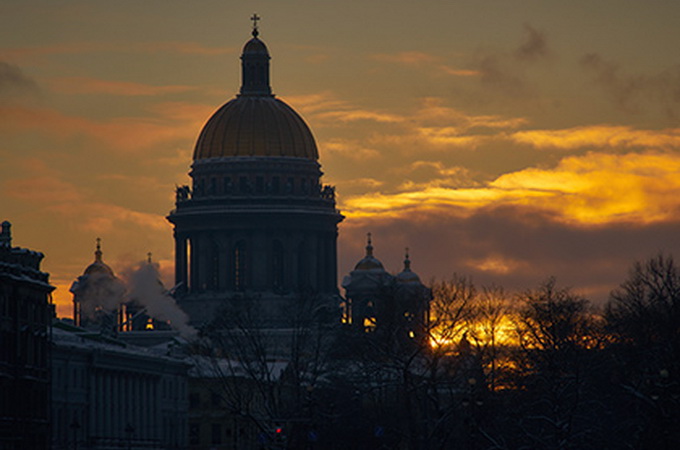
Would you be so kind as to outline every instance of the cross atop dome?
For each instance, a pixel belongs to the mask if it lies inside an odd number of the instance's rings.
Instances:
[[[257,37],[259,35],[258,26],[257,22],[262,19],[256,14],[258,13],[254,13],[252,17],[250,19],[253,23],[253,28],[252,33],[253,37]]]
[[[96,240],[96,246],[95,257],[95,261],[101,262],[102,260],[101,242],[101,238],[97,237]]]
[[[372,257],[373,255],[372,236],[371,232],[367,233],[367,240],[366,253],[366,257]]]

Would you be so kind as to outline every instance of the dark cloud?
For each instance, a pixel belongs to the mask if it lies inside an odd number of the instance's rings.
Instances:
[[[382,221],[378,220],[356,226],[349,218],[341,229],[340,276],[345,275],[362,256],[366,232],[372,231],[376,255],[390,272],[401,271],[404,247],[410,247],[413,270],[425,281],[435,278],[447,278],[456,273],[471,276],[478,285],[500,285],[510,290],[521,291],[534,287],[551,276],[555,276],[561,286],[569,286],[599,304],[604,304],[610,291],[623,282],[633,261],[646,259],[661,251],[680,256],[680,237],[677,232],[678,223],[657,224],[640,227],[617,225],[603,227],[579,228],[555,223],[541,213],[533,213],[525,208],[502,207],[487,210],[468,218],[457,218],[425,214],[406,220]]]
[[[480,74],[480,79],[483,84],[497,89],[504,92],[506,95],[513,96],[525,95],[527,88],[524,78],[509,65],[501,55],[483,55],[478,61],[476,68]]]
[[[528,24],[525,24],[523,40],[514,51],[509,50],[497,52],[489,51],[478,53],[476,61],[473,65],[475,70],[480,74],[480,81],[487,86],[494,88],[510,96],[520,96],[525,97],[530,94],[529,83],[522,63],[538,61],[548,57],[550,53],[545,34]]]
[[[7,99],[21,97],[38,93],[39,89],[37,83],[31,78],[23,73],[19,67],[10,64],[0,60],[0,98]]]
[[[580,61],[581,66],[591,74],[594,82],[602,88],[618,109],[628,113],[637,114],[660,108],[660,111],[672,119],[678,119],[680,103],[680,66],[671,67],[657,74],[635,74],[625,73],[618,63],[604,59],[599,53],[588,53],[583,56]]]
[[[544,33],[535,29],[530,24],[525,24],[524,29],[525,30],[524,39],[520,46],[515,50],[514,54],[517,59],[525,61],[535,61],[547,57],[549,54],[546,38]]]

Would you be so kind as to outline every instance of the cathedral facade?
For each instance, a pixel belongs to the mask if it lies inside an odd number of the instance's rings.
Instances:
[[[287,328],[287,318],[295,314],[296,303],[301,296],[314,296],[317,307],[337,308],[337,248],[338,223],[344,218],[336,208],[334,188],[321,183],[322,174],[316,142],[307,124],[292,108],[272,94],[269,79],[270,55],[255,26],[251,38],[245,45],[241,56],[242,84],[238,95],[218,109],[207,122],[197,139],[190,174],[193,185],[178,187],[176,194],[176,205],[167,218],[174,225],[176,282],[175,297],[194,325],[207,324],[227,301],[236,301],[257,309],[257,325],[267,328]]]

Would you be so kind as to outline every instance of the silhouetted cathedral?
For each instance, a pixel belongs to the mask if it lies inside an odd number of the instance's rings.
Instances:
[[[344,218],[335,207],[334,187],[321,185],[321,172],[315,140],[304,120],[290,107],[272,94],[269,82],[269,54],[255,27],[242,52],[242,85],[239,94],[216,111],[203,128],[196,143],[191,173],[192,185],[179,187],[176,193],[176,207],[167,218],[173,224],[176,247],[176,297],[180,306],[189,314],[192,323],[199,325],[209,322],[227,299],[239,298],[257,308],[259,325],[272,328],[285,328],[287,319],[293,314],[295,301],[302,295],[315,295],[316,301],[337,309],[337,225]]]

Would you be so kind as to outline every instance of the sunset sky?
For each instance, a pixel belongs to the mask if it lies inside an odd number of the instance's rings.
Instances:
[[[533,288],[549,276],[600,304],[625,277],[631,264],[662,251],[680,257],[680,42],[678,1],[570,0],[280,1],[105,1],[4,0],[0,9],[0,219],[13,222],[13,244],[45,252],[43,267],[51,276],[60,315],[70,315],[68,287],[93,259],[95,239],[101,236],[105,260],[119,273],[151,252],[172,285],[173,230],[164,218],[173,207],[175,185],[187,184],[194,143],[203,124],[218,107],[234,96],[240,85],[240,51],[250,35],[252,12],[261,15],[260,35],[272,54],[272,90],[305,118],[317,139],[326,182],[337,186],[339,206],[346,218],[339,228],[339,280],[363,256],[366,232],[373,232],[375,254],[392,273],[401,270],[405,246],[411,249],[412,268],[426,281],[450,277],[454,273],[469,275],[478,285],[498,284],[511,290]]]

